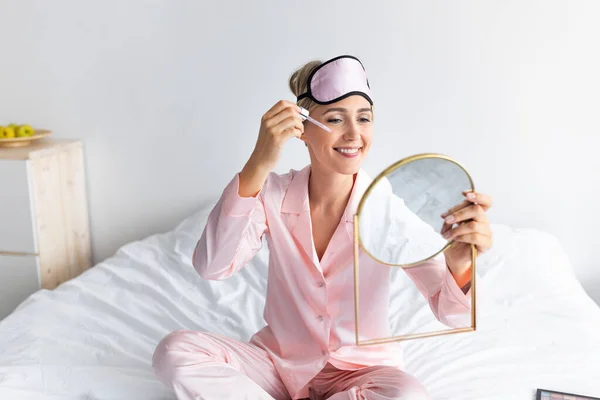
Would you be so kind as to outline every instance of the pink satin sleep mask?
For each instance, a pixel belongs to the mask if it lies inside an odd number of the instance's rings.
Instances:
[[[330,104],[336,102],[352,95],[360,95],[367,99],[371,105],[373,105],[372,94],[364,67],[358,58],[348,55],[342,55],[324,62],[320,65],[309,75],[307,83],[307,92],[297,96],[297,101],[305,98],[309,98],[318,104]]]

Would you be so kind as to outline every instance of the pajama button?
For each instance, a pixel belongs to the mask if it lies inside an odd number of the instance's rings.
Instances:
[[[325,355],[323,356],[327,355],[327,351],[323,350],[322,351],[322,355]]]
[[[324,317],[322,315],[318,315],[318,317],[316,317],[320,320],[318,321],[323,321],[324,319]]]
[[[322,287],[324,286],[324,282],[320,281],[317,283],[317,286],[321,288]]]

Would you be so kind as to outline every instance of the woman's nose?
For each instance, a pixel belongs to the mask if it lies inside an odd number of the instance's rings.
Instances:
[[[344,139],[349,141],[352,140],[356,140],[361,137],[360,136],[360,129],[359,125],[355,122],[351,124],[350,124],[345,132],[343,136]]]

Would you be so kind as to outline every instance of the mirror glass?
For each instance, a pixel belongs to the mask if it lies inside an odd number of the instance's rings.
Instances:
[[[378,286],[380,295],[389,297],[388,310],[391,337],[419,335],[456,328],[470,328],[472,314],[459,307],[457,312],[448,310],[447,305],[438,304],[439,294],[429,292],[430,288],[444,286],[440,279],[446,269],[444,252],[452,243],[443,238],[442,233],[449,228],[458,226],[445,224],[441,215],[451,209],[461,208],[468,204],[462,193],[466,190],[474,190],[472,180],[464,168],[455,161],[440,155],[421,155],[402,160],[388,168],[378,176],[364,194],[358,209],[358,241],[361,247],[355,265],[358,276],[355,286],[359,315],[372,313],[372,295],[374,286]],[[380,340],[384,337],[374,337],[374,332],[381,336],[382,329],[370,329],[367,315],[359,317],[358,337],[365,341]],[[448,293],[445,288],[444,301],[457,293]],[[470,299],[470,291],[464,299]]]
[[[469,176],[462,167],[451,161],[443,158],[424,158],[412,161],[393,169],[375,183],[365,195],[359,213],[359,236],[364,250],[381,263],[399,266],[407,266],[424,261],[440,252],[448,244],[442,235],[444,221],[441,215],[450,209],[463,203],[464,199],[461,191],[473,189]]]

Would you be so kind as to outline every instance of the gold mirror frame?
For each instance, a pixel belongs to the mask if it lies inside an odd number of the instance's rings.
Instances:
[[[406,269],[416,267],[443,252],[453,245],[455,241],[448,241],[446,245],[440,250],[429,257],[419,261],[408,264],[390,264],[379,260],[375,257],[364,247],[359,234],[359,217],[366,201],[371,191],[380,180],[386,177],[391,173],[402,166],[414,161],[433,158],[436,159],[443,159],[452,162],[462,169],[468,177],[472,191],[476,190],[471,176],[465,168],[457,161],[443,154],[429,153],[423,153],[404,158],[388,167],[375,178],[367,188],[360,201],[354,219],[354,285],[355,307],[355,325],[356,345],[363,346],[437,336],[466,332],[476,331],[476,264],[477,250],[475,245],[472,245],[471,259],[472,263],[471,272],[471,326],[460,328],[454,328],[424,333],[401,335],[384,338],[374,339],[361,341],[359,335],[359,258],[361,249],[374,260],[383,265],[391,267],[399,267]]]

